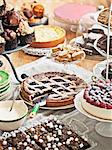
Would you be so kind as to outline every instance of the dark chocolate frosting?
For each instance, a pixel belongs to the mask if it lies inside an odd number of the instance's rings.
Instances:
[[[4,22],[10,25],[14,26],[19,25],[20,20],[19,13],[13,10],[9,11],[8,10],[4,18]]]

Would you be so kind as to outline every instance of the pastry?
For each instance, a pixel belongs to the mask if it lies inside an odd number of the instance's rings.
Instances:
[[[14,49],[18,46],[18,42],[16,33],[12,30],[8,29],[5,29],[3,36],[6,42],[5,46],[5,50],[10,50]]]
[[[87,141],[88,139],[83,137],[83,138],[76,133],[75,131],[71,130],[69,126],[65,125],[62,123],[56,118],[53,119],[44,121],[44,122],[39,124],[35,124],[35,126],[25,130],[24,132],[22,131],[16,130],[9,133],[9,137],[3,138],[1,138],[0,142],[0,146],[1,150],[41,150],[86,150],[86,149],[91,147],[91,146]]]
[[[83,51],[77,47],[71,47],[70,45],[66,45],[66,46],[61,47],[63,48],[59,47],[61,48],[56,48],[52,49],[53,53],[52,55],[56,61],[63,62],[69,62],[78,61],[79,60],[80,61],[84,59],[85,58],[85,54],[84,51]]]
[[[47,73],[43,73],[35,75],[31,77],[26,78],[22,83],[21,86],[20,94],[21,96],[25,101],[27,103],[31,105],[33,105],[37,103],[38,99],[38,97],[40,97],[47,94],[49,95],[46,101],[46,105],[52,107],[56,107],[63,106],[71,104],[73,104],[73,99],[74,101],[75,96],[80,90],[86,86],[86,83],[81,79],[75,75],[73,74],[70,75],[70,74],[55,72],[45,72]]]
[[[1,55],[3,51],[4,53],[5,47],[5,39],[4,38],[0,36],[0,53]]]
[[[30,27],[29,26],[27,21],[23,20],[22,19],[19,25],[19,28],[17,29],[17,33],[20,43],[20,45],[24,45],[29,44],[35,40],[35,38],[34,29]]]
[[[33,12],[36,17],[41,18],[42,18],[44,13],[44,9],[43,5],[39,4],[36,4],[33,8]]]
[[[38,48],[45,48],[54,47],[58,45],[59,44],[63,43],[65,39],[66,33],[64,29],[60,27],[56,26],[46,25],[41,26],[35,27],[35,38],[36,38],[35,42],[33,42],[31,43],[31,47]]]
[[[12,10],[8,11],[7,11],[3,19],[3,27],[6,29],[10,29],[16,31],[17,27],[18,28],[20,21],[20,16],[19,12]]]
[[[100,50],[105,51],[103,52],[107,53],[107,37],[108,36],[104,35],[100,38],[99,39],[97,43],[98,48],[100,48]],[[109,52],[111,56],[112,54],[112,36],[110,36],[110,45]]]
[[[21,8],[23,13],[28,20],[29,25],[32,27],[33,26],[44,25],[48,25],[48,18],[45,14],[44,16],[44,7],[40,4],[36,3],[38,2],[32,2],[34,3],[29,3],[29,6],[27,2],[27,4],[23,4],[22,8]]]
[[[83,94],[84,99],[82,99],[82,105],[83,109],[92,115],[99,118],[108,120],[112,120],[112,85],[111,81],[108,80],[107,82],[103,81],[93,82],[91,85],[87,86],[84,92],[84,96]]]
[[[99,22],[104,25],[108,26],[108,22],[109,10],[107,7],[105,10],[104,8],[103,12],[102,10],[98,17],[98,22]],[[111,16],[110,25],[112,28],[112,18]],[[112,14],[111,13],[111,15],[112,15]]]
[[[5,12],[6,4],[5,0],[1,0],[0,3],[0,19],[4,16]]]

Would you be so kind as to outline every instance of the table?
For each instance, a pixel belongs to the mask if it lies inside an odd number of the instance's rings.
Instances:
[[[74,115],[75,119],[76,119],[82,122],[88,126],[90,131],[89,133],[92,138],[98,143],[98,146],[93,149],[96,150],[112,150],[112,138],[106,138],[102,137],[96,133],[94,129],[94,124],[95,126],[96,122],[95,120],[92,120],[79,113],[76,114],[76,109],[75,111],[73,107],[72,109],[58,111],[44,110],[46,111],[40,110],[38,115],[41,114],[44,116],[47,116],[51,114],[56,115],[64,116],[68,115],[67,116],[71,115],[71,112]],[[32,56],[26,54],[22,51],[18,51],[10,55],[10,57],[13,62],[15,67],[18,67],[23,65],[24,64],[34,61],[38,59],[38,57]],[[103,57],[99,56],[87,56],[86,59],[79,64],[78,65],[90,71],[92,71],[93,66],[101,61],[105,60],[104,59]],[[61,3],[60,0],[43,0],[40,2],[45,2],[43,3],[46,7],[48,13],[49,10],[49,15],[52,16],[52,12],[53,8],[54,8],[58,5],[62,3],[69,2],[79,2],[79,0],[63,0],[62,1]],[[95,1],[88,0],[88,3],[91,3],[97,5],[102,4],[107,5],[107,4],[106,0],[93,0]],[[69,40],[75,37],[76,35],[76,33],[71,33],[73,32],[69,31],[67,33],[67,39]],[[10,70],[10,68],[6,61],[2,58],[1,58],[5,63],[6,70]],[[50,20],[50,24],[54,24],[55,23],[51,16]],[[85,0],[80,0],[83,4],[84,3],[87,1]],[[13,0],[14,3],[15,0]],[[24,1],[26,0],[22,0]],[[1,55],[0,57],[2,57]],[[9,0],[8,1],[9,3]],[[19,3],[19,0],[18,1]]]

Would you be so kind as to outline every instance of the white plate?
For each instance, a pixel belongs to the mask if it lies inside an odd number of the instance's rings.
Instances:
[[[102,79],[106,79],[102,76],[101,72],[106,68],[107,60],[103,61],[97,64],[93,67],[93,72],[94,76],[97,76],[95,77]],[[109,59],[109,62],[112,62],[112,59]]]
[[[24,48],[23,51],[28,54],[36,56],[45,56],[51,54],[51,48],[39,48],[27,47],[28,48]]]
[[[70,105],[58,107],[50,107],[44,106],[40,107],[41,109],[50,110],[60,110],[69,109],[74,107],[74,104],[72,104]]]
[[[76,97],[74,101],[75,107],[78,111],[79,111],[84,115],[90,118],[101,122],[105,122],[112,123],[112,121],[110,120],[101,119],[97,117],[93,116],[85,111],[82,107],[81,100],[83,99],[83,95],[84,91],[83,89]]]

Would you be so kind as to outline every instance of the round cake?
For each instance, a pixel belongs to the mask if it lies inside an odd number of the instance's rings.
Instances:
[[[35,31],[35,39],[36,39],[35,41],[31,43],[31,47],[38,48],[48,48],[57,46],[59,44],[63,43],[65,39],[66,33],[66,32],[63,28],[56,26],[47,25],[44,25],[40,26],[34,27]]]
[[[52,107],[57,107],[64,106],[72,104],[76,94],[83,88],[86,86],[86,83],[81,79],[75,75],[73,74],[69,74],[57,72],[47,72],[45,73],[37,74],[31,77],[26,78],[21,85],[20,95],[25,101],[31,105],[35,105],[38,101],[39,97],[43,97],[42,96],[47,94],[48,96],[47,100],[46,101],[46,105]]]
[[[96,7],[91,5],[86,4],[84,5],[76,3],[65,3],[65,4],[58,7],[54,10],[54,14],[56,18],[62,21],[69,23],[74,23],[75,21],[79,21],[83,15],[84,15],[91,12],[96,12]],[[80,10],[82,11],[79,11]]]
[[[83,98],[85,98],[81,100],[82,104],[83,109],[92,115],[99,118],[108,120],[112,120],[112,83],[110,80],[106,82],[104,81],[93,82],[91,85],[87,86],[84,92]]]

